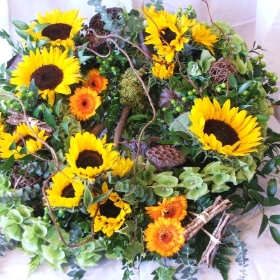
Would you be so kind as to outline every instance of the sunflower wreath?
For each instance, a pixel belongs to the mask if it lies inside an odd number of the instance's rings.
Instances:
[[[241,249],[242,258],[240,262],[245,268],[246,252],[232,221],[237,213],[245,213],[259,206],[263,215],[259,235],[269,226],[273,240],[280,244],[280,232],[268,222],[279,224],[279,214],[268,217],[265,213],[265,208],[280,205],[280,200],[275,196],[277,189],[276,173],[280,162],[277,152],[280,136],[267,127],[267,122],[277,103],[268,95],[275,92],[276,76],[265,69],[260,45],[249,50],[243,38],[236,33],[229,23],[219,21],[208,23],[198,21],[191,6],[172,14],[163,8],[160,1],[148,4],[141,9],[128,12],[119,8],[106,8],[97,0],[92,0],[87,4],[94,5],[98,14],[86,25],[76,9],[64,12],[57,9],[38,15],[37,19],[29,24],[18,21],[13,22],[23,40],[17,44],[12,42],[6,32],[0,33],[10,43],[19,62],[15,66],[11,60],[1,80],[0,157],[0,227],[3,238],[21,248],[31,256],[30,273],[44,260],[56,269],[66,265],[76,268],[68,274],[80,280],[87,269],[95,265],[104,255],[111,259],[123,259],[124,279],[128,279],[136,262],[148,260],[159,261],[159,267],[154,270],[155,279],[172,279],[176,277],[193,277],[201,263],[216,266],[227,280],[230,261],[228,257],[234,248]],[[269,175],[268,186],[264,190],[258,183],[258,175],[265,177]],[[161,262],[162,258],[174,260],[177,266],[168,266]]]

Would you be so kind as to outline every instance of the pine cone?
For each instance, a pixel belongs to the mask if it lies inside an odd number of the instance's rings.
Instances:
[[[151,148],[146,151],[146,157],[157,167],[158,171],[164,171],[169,170],[176,166],[183,164],[186,160],[182,155],[181,151],[169,145],[158,145],[156,146]]]

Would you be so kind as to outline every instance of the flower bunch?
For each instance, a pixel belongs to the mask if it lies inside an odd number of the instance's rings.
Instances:
[[[18,63],[9,62],[2,79],[0,112],[0,228],[6,239],[18,241],[17,245],[31,256],[30,272],[36,269],[43,258],[55,269],[74,262],[81,280],[87,268],[94,266],[104,254],[111,259],[122,259],[129,275],[135,261],[168,258],[176,260],[177,268],[171,269],[166,266],[159,266],[154,273],[159,276],[164,270],[169,279],[183,272],[187,278],[195,274],[198,263],[212,264],[218,267],[225,278],[229,267],[227,250],[235,245],[229,241],[234,232],[231,218],[238,209],[247,212],[258,206],[262,209],[263,217],[260,234],[269,226],[274,240],[280,244],[279,230],[267,222],[279,224],[279,215],[268,217],[264,209],[280,204],[280,200],[276,197],[277,184],[274,173],[280,163],[277,153],[280,136],[266,126],[275,102],[269,95],[277,90],[275,86],[277,77],[265,69],[260,45],[249,50],[243,38],[234,31],[229,23],[218,21],[207,23],[198,20],[192,7],[172,13],[165,10],[159,0],[138,10],[126,11],[119,8],[105,8],[96,0],[87,3],[95,6],[97,14],[86,24],[77,9],[64,12],[57,9],[38,15],[37,19],[29,24],[19,21],[13,22],[22,41],[17,43],[7,40],[14,50]],[[268,186],[265,190],[258,183],[258,174],[264,177],[269,175]],[[220,250],[225,253],[210,261],[209,256]],[[182,270],[185,264],[192,264],[192,269]],[[222,231],[221,237],[215,234]]]

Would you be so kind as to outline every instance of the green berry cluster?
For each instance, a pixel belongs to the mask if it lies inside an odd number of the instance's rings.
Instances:
[[[99,65],[99,69],[98,69],[101,75],[112,76],[119,76],[122,72],[123,65],[124,66],[127,62],[127,58],[119,54],[119,52],[117,52],[113,51],[108,58],[107,56],[106,58],[97,56],[96,59],[96,61]]]
[[[30,111],[34,109],[30,107],[32,104],[36,104],[37,98],[36,94],[32,91],[29,91],[26,87],[22,87],[18,93],[16,94],[16,98],[14,98],[6,99],[4,103],[6,107],[7,110],[22,111],[22,107],[20,103],[17,99],[19,99],[22,103],[26,111]]]

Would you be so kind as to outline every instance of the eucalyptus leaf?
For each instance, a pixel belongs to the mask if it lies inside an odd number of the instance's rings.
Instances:
[[[103,194],[93,197],[92,202],[93,203],[98,203],[109,197],[109,196],[113,190],[114,189],[110,189],[109,191]]]
[[[229,73],[229,83],[233,88],[237,88],[237,82],[235,76],[231,73]]]
[[[12,21],[13,25],[17,26],[15,27],[22,30],[25,30],[29,29],[29,25],[24,22],[17,20],[11,20],[11,23]]]

